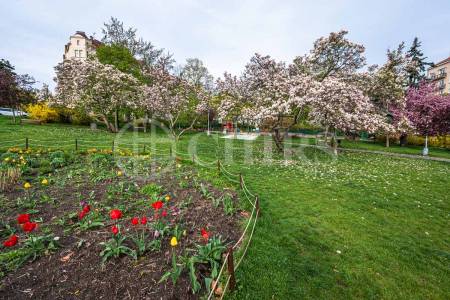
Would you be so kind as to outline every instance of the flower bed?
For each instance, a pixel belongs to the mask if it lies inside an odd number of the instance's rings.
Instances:
[[[2,193],[0,200],[0,236],[2,243],[0,255],[0,295],[7,298],[24,298],[29,297],[55,299],[80,298],[103,298],[196,299],[208,292],[222,263],[225,250],[237,240],[241,234],[237,197],[233,191],[216,189],[200,178],[192,167],[175,165],[166,173],[158,172],[156,177],[131,177],[126,170],[117,169],[113,156],[107,153],[92,152],[83,156],[46,153],[17,153],[13,154],[22,155],[26,167],[32,160],[38,170],[23,169],[24,173],[14,185]],[[128,157],[121,163],[142,169],[156,167],[147,160]],[[54,162],[50,173],[38,163],[47,160],[53,155]],[[59,155],[64,158],[60,160],[56,159]],[[5,158],[14,155],[4,154]]]

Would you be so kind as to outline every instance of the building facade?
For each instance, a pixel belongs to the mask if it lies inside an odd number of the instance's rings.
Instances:
[[[77,31],[74,35],[70,36],[70,41],[65,46],[64,52],[63,59],[86,59],[91,53],[95,53],[97,47],[103,43],[95,39],[91,36],[89,37],[82,31]]]
[[[428,78],[434,82],[440,94],[450,94],[450,77],[448,73],[449,71],[450,73],[450,57],[449,57],[444,60],[437,63],[432,67],[428,70]]]

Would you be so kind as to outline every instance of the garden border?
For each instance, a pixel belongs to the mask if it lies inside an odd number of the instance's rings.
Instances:
[[[252,207],[252,210],[243,232],[236,243],[228,248],[227,252],[223,257],[223,261],[218,275],[211,288],[207,298],[209,300],[213,298],[219,286],[219,282],[223,281],[225,285],[221,293],[219,299],[223,299],[228,288],[232,291],[236,288],[236,278],[235,273],[243,260],[251,243],[256,226],[257,221],[260,215],[260,202],[259,197],[251,192],[246,185],[242,173],[236,174],[232,173],[225,168],[219,159],[212,162],[201,161],[195,154],[192,155],[185,153],[174,151],[170,146],[168,158],[177,162],[186,161],[207,169],[217,169],[217,173],[219,177],[223,175],[226,179],[234,184],[238,184],[243,194]],[[26,149],[31,148],[30,141],[37,142],[32,144],[41,148],[56,150],[71,150],[66,147],[70,147],[72,151],[80,151],[80,141],[89,142],[99,142],[76,139],[72,141],[58,141],[63,146],[53,146],[47,147],[43,144],[50,141],[25,138],[25,142],[21,139],[0,142],[0,148],[24,147]],[[101,149],[110,148],[113,153],[122,149],[112,141],[111,146],[101,145],[89,145],[88,148],[94,148]],[[151,156],[155,156],[154,152],[164,153],[165,151],[153,148],[149,144],[149,148]],[[143,146],[144,153],[146,148],[146,144],[129,144],[123,143],[122,145],[131,145],[135,147]],[[244,249],[238,253],[236,249]],[[235,252],[239,254],[239,258],[236,257]],[[25,144],[18,143],[14,143],[23,141]],[[4,145],[6,144],[13,143],[15,145]],[[129,149],[124,146],[123,149]]]

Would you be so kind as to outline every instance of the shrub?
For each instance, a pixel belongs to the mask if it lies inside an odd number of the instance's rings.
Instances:
[[[26,106],[26,110],[28,113],[30,118],[33,119],[39,120],[43,122],[56,122],[60,120],[60,117],[56,109],[49,107],[46,102],[41,102],[34,104],[30,104]]]

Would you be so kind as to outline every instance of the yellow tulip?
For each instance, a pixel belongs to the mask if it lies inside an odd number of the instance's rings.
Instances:
[[[177,238],[176,237],[172,237],[170,243],[171,246],[173,247],[177,246],[178,242],[177,243]]]
[[[48,185],[48,181],[45,177],[41,182],[43,186],[44,185]]]
[[[28,182],[27,181],[24,185],[24,188],[27,189],[31,188],[31,184]]]
[[[120,171],[117,171],[117,176],[121,176],[124,174]]]
[[[170,196],[171,195],[166,195],[165,198],[166,201],[169,201],[171,199]]]

